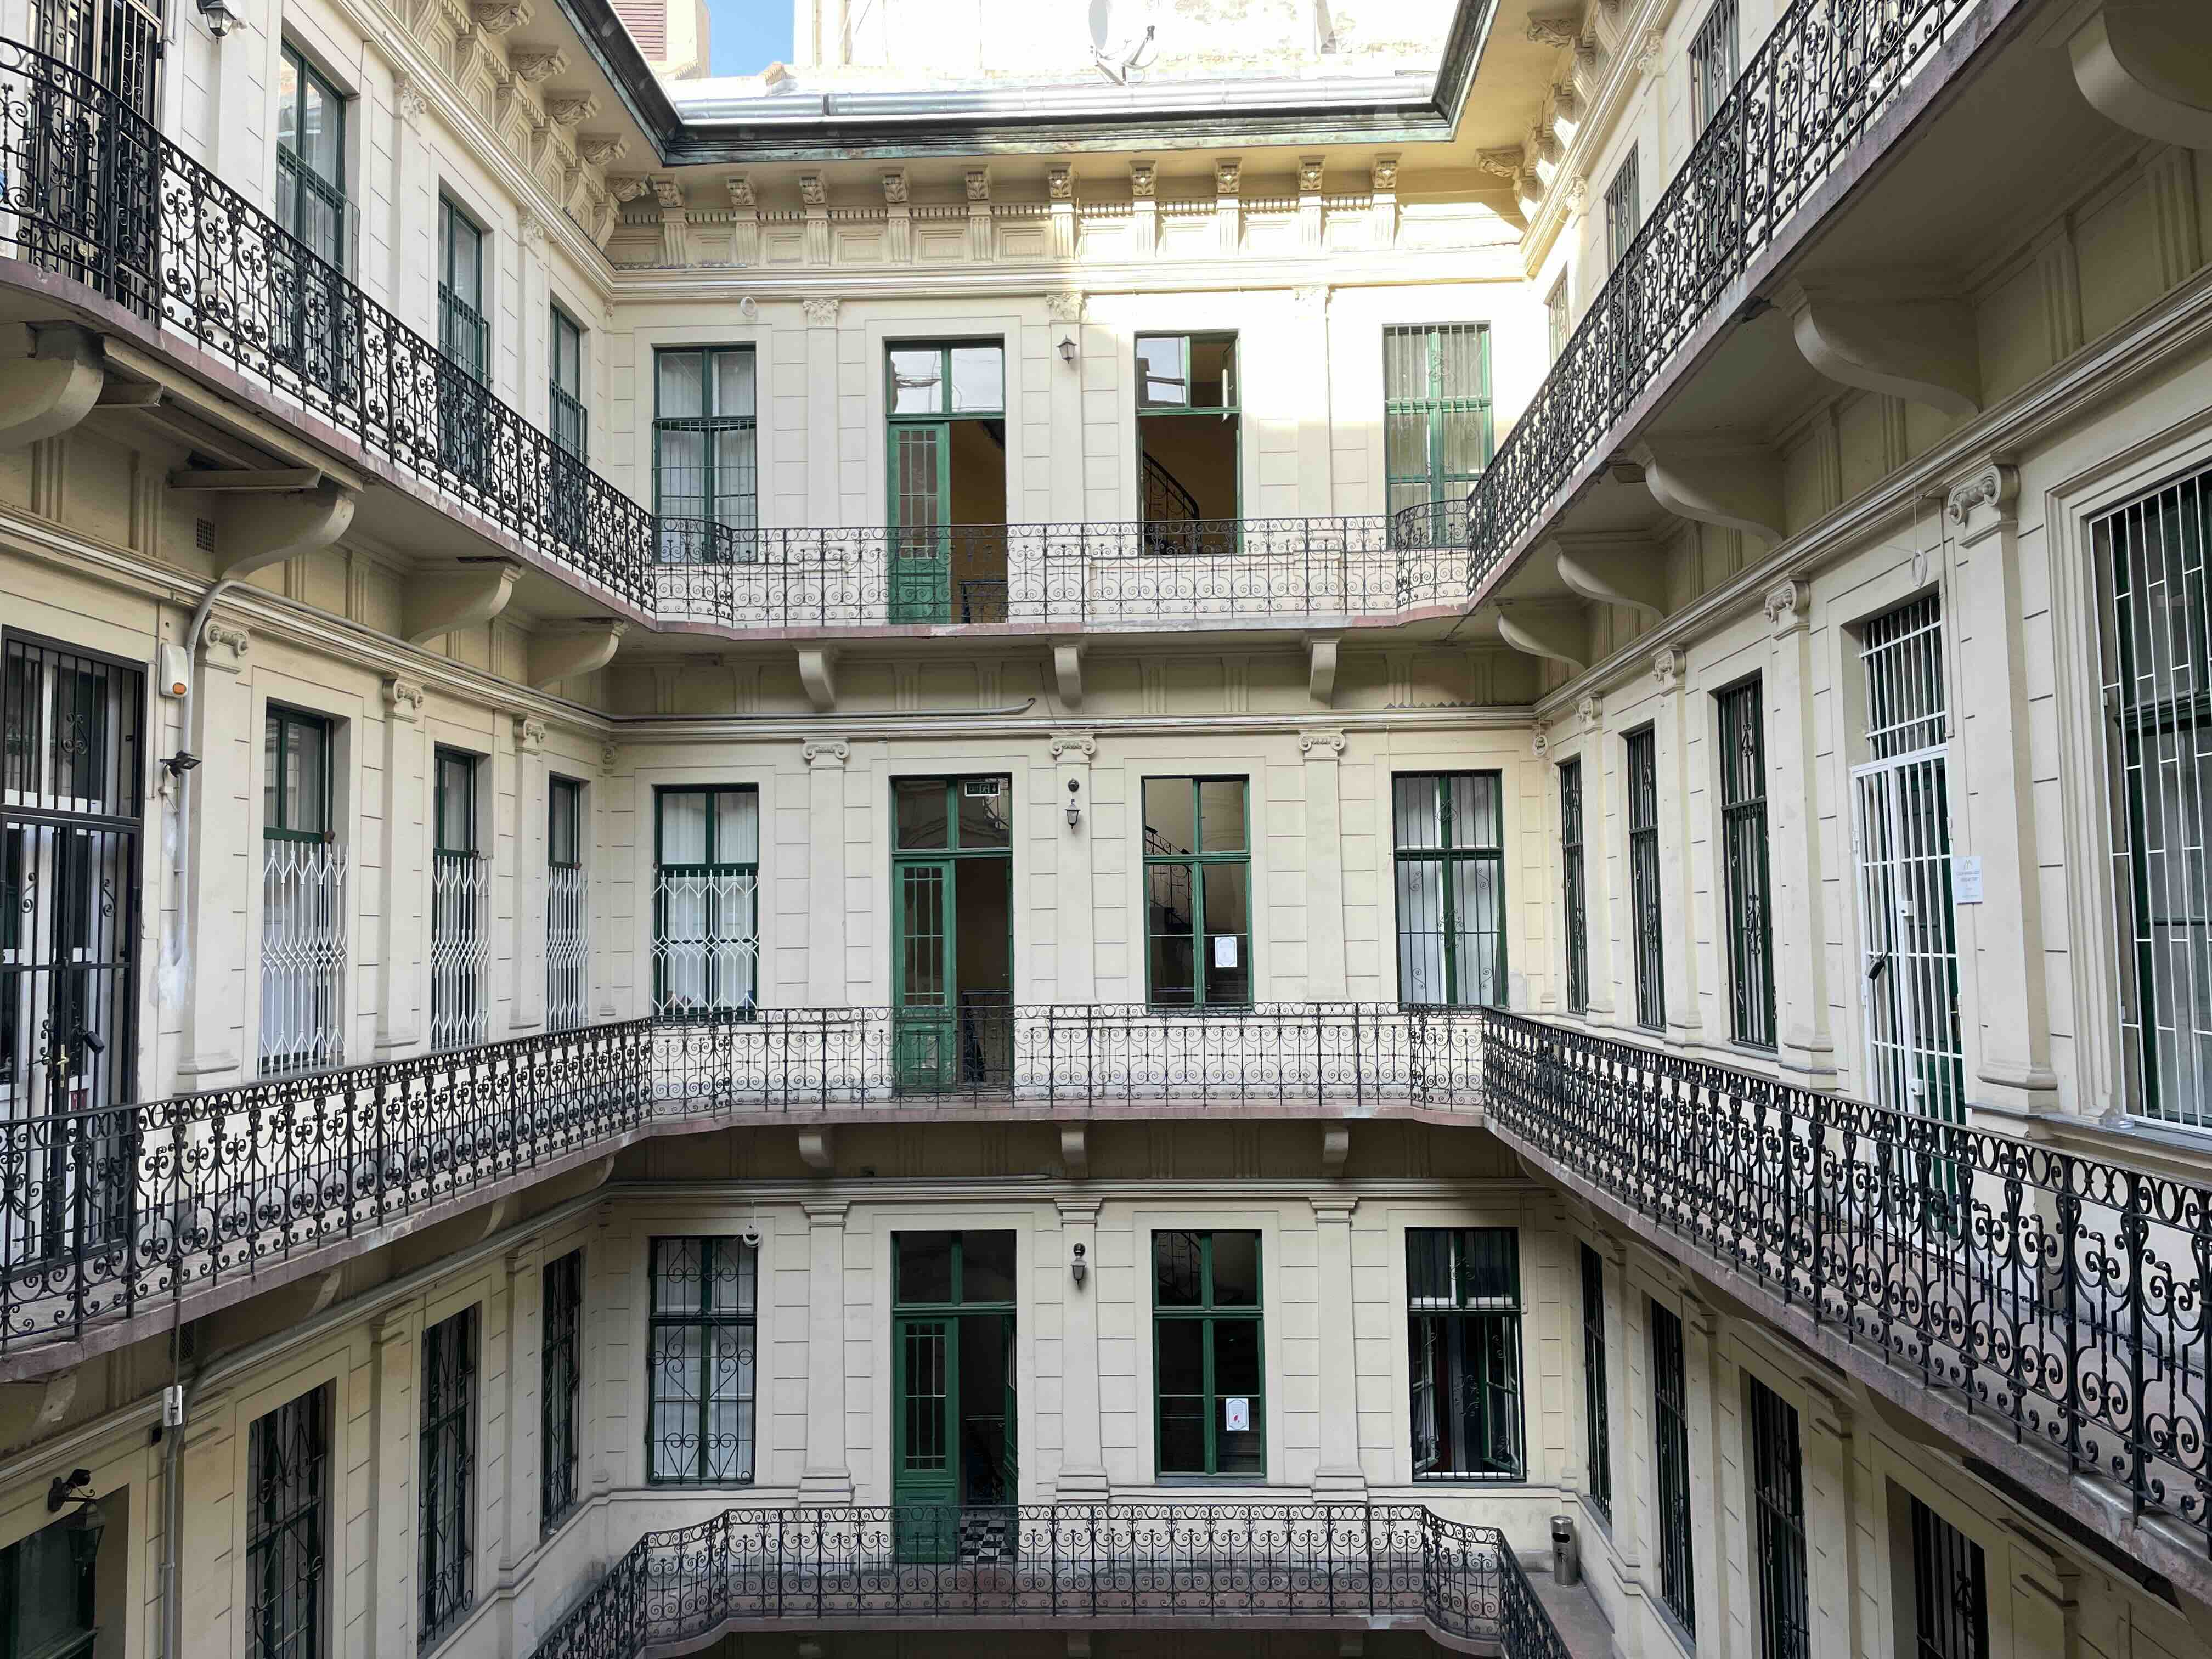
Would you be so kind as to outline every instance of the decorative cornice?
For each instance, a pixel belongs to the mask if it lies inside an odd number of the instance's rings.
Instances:
[[[477,0],[471,8],[470,15],[472,22],[487,34],[496,36],[506,33],[529,22],[533,12],[527,0]]]
[[[1477,169],[1510,181],[1518,180],[1524,167],[1524,150],[1520,144],[1480,150],[1477,155]]]
[[[596,117],[600,106],[597,94],[587,94],[550,97],[546,101],[546,114],[554,125],[563,129],[573,129]]]
[[[626,203],[639,199],[653,190],[653,181],[647,177],[641,175],[624,175],[607,178],[606,182],[609,192],[617,203]]]
[[[538,84],[565,72],[568,62],[565,50],[560,46],[548,47],[518,46],[509,52],[509,65],[515,76],[526,84]]]
[[[1577,15],[1571,13],[1559,15],[1531,15],[1526,21],[1526,39],[1534,44],[1555,47],[1566,47],[1577,45],[1581,39],[1581,24]]]
[[[617,163],[628,152],[627,138],[618,134],[590,134],[580,137],[578,150],[579,158],[590,166],[603,167]]]

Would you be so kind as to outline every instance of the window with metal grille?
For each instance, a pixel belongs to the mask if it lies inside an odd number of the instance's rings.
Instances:
[[[1445,533],[1446,508],[1463,503],[1492,453],[1488,327],[1480,323],[1440,325],[1388,327],[1383,331],[1386,507],[1394,515],[1411,507],[1436,506],[1425,545],[1441,545],[1452,538]]]
[[[1738,71],[1737,0],[1714,0],[1692,40],[1688,51],[1693,127],[1700,132],[1711,122],[1731,93]]]
[[[654,1238],[652,1242],[651,1328],[648,1352],[647,1474],[653,1483],[723,1485],[750,1483],[754,1477],[757,1282],[757,1250],[733,1237]]]
[[[1610,1522],[1613,1495],[1610,1458],[1609,1402],[1602,1261],[1595,1251],[1586,1244],[1578,1246],[1585,1394],[1586,1460],[1588,1465],[1587,1492],[1589,1503]]]
[[[549,1538],[578,1506],[581,1425],[581,1330],[583,1255],[574,1249],[545,1266],[542,1273],[540,1535]]]
[[[341,277],[351,256],[350,212],[344,181],[347,100],[288,42],[280,52],[275,204],[279,223],[298,244],[281,243],[270,248],[268,277],[277,311],[277,355],[314,384],[337,392],[346,357],[341,344],[356,314],[344,300]]]
[[[1587,918],[1585,887],[1582,765],[1579,758],[1561,763],[1559,769],[1562,849],[1562,896],[1567,1002],[1571,1012],[1585,1013],[1589,1006]]]
[[[1265,1470],[1261,1238],[1259,1232],[1162,1231],[1153,1233],[1157,1466],[1158,1474],[1261,1475]]]
[[[1723,846],[1730,952],[1732,1032],[1736,1042],[1768,1049],[1775,1047],[1775,1013],[1771,916],[1771,889],[1763,730],[1762,681],[1758,677],[1718,695]]]
[[[441,276],[439,287],[441,348],[446,357],[476,382],[486,381],[489,355],[489,325],[484,313],[483,286],[485,252],[483,231],[451,199],[441,195],[439,213]]]
[[[1654,1301],[1650,1305],[1650,1328],[1655,1476],[1661,1600],[1686,1632],[1695,1632],[1692,1526],[1690,1494],[1686,1375],[1682,1327],[1676,1316]]]
[[[1638,1023],[1649,1030],[1664,1030],[1666,1021],[1655,734],[1650,727],[1627,736],[1625,744],[1628,791],[1631,895],[1634,937]]]
[[[587,440],[586,411],[583,398],[583,330],[558,306],[550,308],[549,349],[549,427],[553,441],[569,455],[580,460],[586,458]]]
[[[1550,290],[1547,299],[1547,319],[1548,354],[1551,361],[1556,362],[1563,351],[1571,334],[1571,310],[1568,272],[1563,270]]]
[[[330,1534],[329,1426],[331,1390],[327,1383],[254,1420],[249,1436],[250,1486],[246,1565],[250,1659],[319,1659],[326,1646],[325,1562]]]
[[[1176,778],[1145,779],[1143,791],[1148,995],[1153,1006],[1166,1007],[1250,1005],[1254,976],[1250,959],[1250,908],[1247,781],[1244,778]]]
[[[1640,226],[1640,206],[1638,198],[1638,149],[1632,146],[1604,192],[1605,220],[1608,270],[1618,266],[1627,252]]]
[[[453,1627],[474,1603],[474,1513],[477,1451],[476,1413],[477,1314],[473,1306],[428,1328],[424,1334],[419,1440],[418,1513],[419,1644],[426,1650]]]
[[[1916,1498],[1909,1499],[1916,1659],[1988,1659],[1989,1647],[1985,1567],[1983,1549]]]
[[[1809,1641],[1806,1519],[1797,1412],[1754,1377],[1747,1379],[1755,1518],[1755,1566],[1758,1578],[1762,1659],[1808,1659]]]
[[[96,1574],[80,1562],[77,1553],[83,1533],[72,1516],[51,1523],[0,1550],[0,1654],[6,1659],[89,1659],[100,1631],[95,1624]]]
[[[1407,1229],[1407,1237],[1413,1474],[1417,1480],[1521,1480],[1525,1468],[1522,1385],[1522,1304],[1516,1228]]]
[[[436,750],[431,954],[431,1046],[442,1050],[483,1042],[488,1028],[489,1009],[483,979],[489,955],[489,860],[478,853],[477,756],[441,747]]]
[[[323,717],[270,704],[264,719],[264,876],[258,1067],[263,1077],[325,1068],[343,1063],[343,978],[346,963],[345,851],[335,837],[332,815],[333,723]]]
[[[655,509],[660,519],[660,559],[670,563],[748,562],[757,557],[757,461],[756,357],[748,347],[665,349],[656,351],[653,437]]]
[[[1440,1006],[1504,1006],[1506,988],[1500,773],[1402,774],[1393,780],[1397,921],[1401,1002]]]
[[[548,1030],[572,1030],[584,1024],[588,988],[588,881],[583,861],[583,785],[576,780],[554,775],[548,783],[548,879],[545,958]]]
[[[683,1013],[716,1010],[749,1010],[756,1005],[757,978],[758,793],[748,786],[732,787],[667,787],[657,791],[653,954],[655,1013]]]
[[[2212,598],[2207,588],[2207,548],[2212,545],[2212,469],[2172,482],[2094,521],[2091,540],[2101,593],[2100,640],[2108,775],[2112,780],[2112,850],[2119,1013],[2128,1110],[2142,1118],[2202,1127],[2212,1126],[2212,908],[2206,803],[2212,796]]]

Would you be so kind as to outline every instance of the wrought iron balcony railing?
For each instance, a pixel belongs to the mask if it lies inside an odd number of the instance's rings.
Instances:
[[[957,1509],[921,1506],[729,1510],[695,1527],[646,1534],[539,1643],[532,1659],[636,1659],[648,1650],[701,1647],[722,1631],[774,1625],[850,1629],[920,1618],[1024,1626],[1044,1621],[1161,1627],[1396,1623],[1495,1648],[1510,1659],[1566,1659],[1566,1649],[1498,1529],[1449,1521],[1420,1506],[1098,1505]]]
[[[2212,1474],[2207,1462],[2208,1266],[2212,1266],[2212,1190],[2013,1139],[1790,1086],[1771,1079],[1493,1012],[1485,1014],[1485,1122],[1515,1149],[1589,1186],[1603,1202],[1686,1242],[1822,1328],[1913,1375],[1925,1387],[2128,1492],[2136,1512],[2182,1523],[2206,1549]]]
[[[0,1356],[41,1341],[81,1338],[92,1327],[307,1255],[670,1126],[844,1112],[968,1110],[1044,1116],[1136,1112],[1474,1113],[1480,1096],[1480,1022],[1474,1012],[1318,1003],[1195,1013],[1101,1006],[890,1009],[732,1010],[612,1024],[94,1112],[0,1115]]]

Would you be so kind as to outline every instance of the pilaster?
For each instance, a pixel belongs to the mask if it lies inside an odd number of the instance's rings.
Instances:
[[[1775,981],[1779,1058],[1804,1086],[1826,1090],[1837,1082],[1824,951],[1819,948],[1822,874],[1814,763],[1818,750],[1814,708],[1809,584],[1791,579],[1769,591],[1763,609],[1771,633],[1765,684],[1763,689],[1770,822],[1771,907],[1769,932]]]
[[[1327,517],[1334,513],[1331,447],[1331,368],[1329,318],[1331,289],[1322,284],[1300,287],[1292,290],[1293,347],[1304,388],[1297,428],[1298,460],[1297,511],[1302,516]]]
[[[808,853],[808,890],[811,917],[807,951],[809,1004],[817,1007],[842,1007],[847,1005],[846,871],[844,828],[845,769],[850,756],[849,746],[842,741],[818,740],[805,743],[800,754],[808,769],[809,822],[813,827]]]
[[[1298,744],[1304,763],[1306,916],[1307,959],[1306,996],[1310,1000],[1337,1001],[1348,997],[1339,764],[1347,743],[1342,731],[1302,732]]]
[[[257,821],[252,796],[252,768],[260,728],[252,717],[252,687],[245,671],[252,641],[246,629],[210,618],[202,635],[203,662],[189,745],[203,763],[186,786],[196,805],[188,902],[194,920],[192,959],[181,964],[190,1033],[177,1069],[182,1085],[191,1090],[218,1086],[239,1077],[252,1036],[245,1028],[247,965],[259,955],[247,937],[251,895],[257,880],[258,837],[236,832]]]
[[[421,1036],[422,994],[426,953],[422,926],[428,899],[424,872],[426,751],[422,720],[426,695],[421,684],[392,677],[383,680],[384,737],[379,854],[382,873],[377,971],[377,1047],[381,1055],[413,1046]]]
[[[1697,1041],[1701,1028],[1693,941],[1696,935],[1691,895],[1688,821],[1690,774],[1687,762],[1686,653],[1669,647],[1656,653],[1652,672],[1660,690],[1654,702],[1653,724],[1662,912],[1661,944],[1668,1040],[1680,1043]]]
[[[517,1031],[535,1030],[545,1018],[547,880],[548,780],[543,749],[547,733],[544,721],[519,713],[512,720],[515,758],[515,818],[512,957],[515,979],[511,1003],[510,1028]]]
[[[1094,1198],[1057,1199],[1064,1256],[1071,1263],[1079,1248],[1088,1268],[1083,1283],[1069,1282],[1062,1294],[1061,1458],[1053,1499],[1063,1503],[1106,1502],[1110,1493],[1103,1456],[1098,1346],[1097,1221],[1101,1203]]]
[[[840,400],[828,392],[837,386],[839,298],[825,296],[805,299],[802,303],[805,324],[805,360],[808,385],[820,392],[806,401],[806,468],[808,499],[817,503],[838,501],[840,494],[837,417]]]
[[[1049,744],[1054,765],[1054,801],[1047,811],[1055,833],[1054,885],[1054,996],[1062,1002],[1085,1004],[1095,1000],[1097,987],[1094,875],[1091,854],[1096,805],[1091,772],[1097,744],[1087,731],[1054,732]],[[1073,829],[1065,823],[1066,809],[1072,801],[1081,816]]]
[[[1359,1459],[1358,1382],[1355,1345],[1350,1337],[1354,1324],[1352,1220],[1358,1200],[1348,1196],[1310,1198],[1317,1239],[1319,1456],[1312,1488],[1316,1502],[1360,1501],[1366,1496],[1366,1477]]]
[[[808,1229],[808,1303],[806,1454],[799,1488],[799,1502],[807,1506],[836,1506],[853,1503],[854,1487],[848,1458],[846,1428],[843,1256],[848,1204],[842,1200],[805,1202]]]

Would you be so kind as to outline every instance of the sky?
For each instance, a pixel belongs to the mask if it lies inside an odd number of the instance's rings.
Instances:
[[[790,0],[708,0],[711,74],[716,76],[754,75],[773,62],[788,61],[792,54],[793,9]]]

